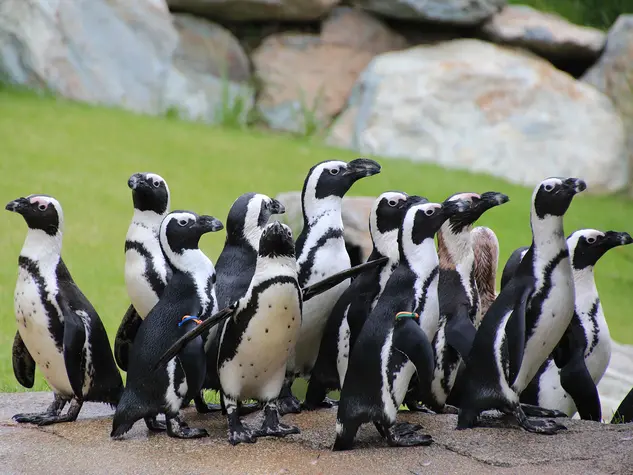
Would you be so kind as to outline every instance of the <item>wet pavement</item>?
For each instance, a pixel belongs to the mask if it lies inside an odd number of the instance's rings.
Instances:
[[[335,410],[325,410],[285,416],[282,421],[300,426],[301,433],[281,439],[259,439],[256,443],[231,446],[226,439],[226,420],[218,413],[198,415],[193,408],[185,411],[189,426],[207,428],[211,437],[194,440],[171,439],[164,433],[150,433],[140,420],[122,440],[110,440],[112,409],[102,404],[85,403],[78,421],[43,427],[15,423],[10,419],[15,413],[44,411],[52,399],[51,393],[0,393],[0,473],[5,474],[179,474],[404,474],[562,474],[633,474],[633,424],[611,425],[569,419],[561,420],[569,429],[554,436],[530,434],[516,427],[508,428],[494,427],[455,431],[456,416],[402,413],[399,420],[421,423],[424,432],[433,435],[434,444],[428,447],[398,448],[388,447],[371,424],[361,427],[355,450],[333,453],[330,449],[334,438]],[[257,427],[260,413],[244,418],[250,426]]]

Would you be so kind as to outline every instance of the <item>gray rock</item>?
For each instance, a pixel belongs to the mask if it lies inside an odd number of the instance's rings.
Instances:
[[[341,0],[167,0],[170,7],[176,9],[220,20],[237,21],[285,20],[304,21],[317,19],[329,12]]]
[[[491,41],[502,44],[523,47],[549,59],[582,59],[593,60],[597,59],[606,42],[606,33],[593,28],[576,25],[555,14],[541,12],[525,5],[509,5],[491,18],[482,27],[483,36]]]
[[[487,173],[526,186],[533,186],[546,176],[580,176],[587,179],[590,193],[618,191],[626,185],[630,169],[625,156],[623,122],[610,100],[597,90],[556,69],[547,62],[527,52],[516,51],[478,40],[463,39],[432,46],[420,46],[403,51],[387,53],[374,58],[355,86],[347,108],[332,126],[328,140],[330,144],[356,150],[360,153],[434,163],[447,167]]]
[[[40,427],[15,423],[9,418],[19,412],[44,411],[52,399],[51,393],[28,393],[0,394],[0,447],[3,474],[49,473],[110,475],[163,473],[168,474],[297,474],[366,475],[378,473],[398,475],[424,474],[485,475],[515,475],[524,474],[555,475],[566,473],[582,475],[629,474],[633,461],[633,424],[609,425],[586,421],[564,420],[568,430],[554,436],[528,433],[515,427],[455,430],[457,416],[402,412],[398,417],[401,421],[422,424],[424,433],[432,434],[435,443],[427,447],[389,448],[371,424],[363,425],[358,434],[355,450],[343,453],[330,451],[335,431],[336,408],[285,415],[283,423],[297,425],[302,432],[282,439],[261,438],[254,444],[242,444],[233,448],[227,441],[225,417],[218,413],[200,415],[192,408],[185,410],[185,419],[191,427],[205,428],[210,433],[208,438],[189,440],[170,438],[164,433],[150,433],[141,420],[120,440],[110,440],[113,410],[103,405],[86,403],[76,422]],[[260,411],[244,418],[248,426],[259,427],[262,415]]]
[[[588,70],[580,80],[593,86],[611,98],[624,121],[626,135],[628,159],[631,167],[633,167],[633,15],[620,15],[608,33],[605,51],[595,65]],[[630,191],[633,192],[633,183],[629,183]]]
[[[363,263],[371,253],[373,244],[369,232],[369,215],[375,198],[371,197],[344,196],[342,203],[342,217],[344,228],[344,238],[348,246],[352,246],[360,249],[360,258]],[[301,203],[301,191],[292,191],[278,194],[275,198],[283,204],[286,210],[284,214],[272,217],[290,226],[296,239],[303,227],[303,219]]]
[[[253,90],[245,85],[250,75],[248,61],[237,40],[225,29],[207,21],[184,16],[171,17],[164,0],[140,0],[132,2],[121,0],[80,0],[74,1],[6,0],[0,3],[0,75],[10,82],[53,92],[67,98],[88,103],[119,107],[140,113],[158,115],[175,108],[183,118],[217,122],[224,104],[234,111],[231,100],[239,94],[243,96],[243,118],[253,103]],[[221,81],[221,66],[227,63],[229,81]],[[228,99],[223,100],[224,89]]]
[[[473,25],[478,24],[490,17],[506,4],[508,0],[352,0],[352,3],[364,9],[389,17],[408,20],[419,20],[462,25]]]
[[[388,29],[383,23],[366,13],[348,8],[336,8],[323,23],[320,35],[293,33],[276,34],[267,37],[255,51],[252,57],[262,88],[257,105],[259,113],[271,128],[308,134],[321,131],[331,122],[332,118],[342,110],[357,78],[374,56],[381,53],[406,47],[405,39]]]

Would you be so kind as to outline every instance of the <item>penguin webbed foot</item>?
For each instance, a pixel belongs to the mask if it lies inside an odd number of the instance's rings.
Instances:
[[[17,414],[13,416],[13,420],[19,423],[28,423],[35,424],[39,426],[51,425],[57,423],[72,422],[76,420],[83,404],[83,403],[75,399],[73,399],[66,414],[61,415],[61,411],[67,402],[56,396],[54,401],[44,413],[27,413]]]
[[[549,409],[538,406],[527,404],[521,403],[521,407],[524,413],[528,417],[532,417],[555,418],[568,418],[569,416],[565,413],[561,411],[553,409]]]
[[[381,436],[383,432],[389,446],[400,447],[425,446],[431,445],[433,441],[432,437],[427,434],[422,434],[418,432],[423,427],[419,424],[413,424],[402,422],[387,428],[382,427]]]
[[[310,411],[320,409],[329,409],[338,406],[338,401],[330,398],[326,396],[320,401],[316,403],[306,400],[301,404],[301,410],[306,410]]]
[[[191,428],[184,422],[180,416],[177,416],[172,418],[168,417],[166,419],[166,426],[167,434],[171,437],[183,439],[190,439],[206,437],[210,434],[205,429]]]
[[[257,440],[252,430],[243,424],[239,414],[237,402],[233,400],[229,399],[225,396],[223,396],[225,411],[226,409],[228,428],[228,440],[230,444],[234,446],[240,443],[253,443]]]
[[[287,425],[279,422],[279,412],[275,403],[270,401],[264,408],[264,419],[260,428],[252,434],[256,437],[263,437],[270,436],[283,438],[284,437],[291,434],[299,434],[300,432],[299,427]]]
[[[291,394],[291,395],[278,399],[278,409],[280,416],[287,414],[293,413],[297,414],[301,413],[301,404],[298,398]]]
[[[167,430],[167,426],[166,422],[158,420],[155,415],[151,417],[145,417],[144,420],[147,427],[149,431],[156,432],[161,432]]]
[[[568,428],[552,420],[532,420],[528,419],[522,408],[522,405],[516,404],[512,411],[520,427],[529,432],[548,435],[552,435]]]

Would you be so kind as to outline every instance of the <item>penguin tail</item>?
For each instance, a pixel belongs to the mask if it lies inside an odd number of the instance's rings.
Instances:
[[[111,435],[109,436],[113,438],[120,437],[129,431],[135,423],[146,415],[146,411],[142,402],[137,395],[130,391],[124,391],[118,402],[113,419]]]

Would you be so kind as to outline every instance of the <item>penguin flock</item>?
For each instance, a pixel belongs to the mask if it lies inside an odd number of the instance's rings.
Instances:
[[[17,328],[12,351],[14,375],[23,387],[32,388],[37,365],[53,392],[53,401],[44,413],[15,414],[14,421],[42,425],[75,421],[85,401],[103,402],[115,408],[110,437],[120,439],[141,419],[149,430],[184,439],[208,436],[205,429],[188,427],[181,410],[192,403],[198,413],[221,412],[226,418],[229,444],[253,443],[260,437],[284,437],[301,432],[299,427],[282,423],[284,414],[336,407],[333,450],[350,450],[360,426],[371,422],[390,446],[425,446],[434,442],[421,425],[397,421],[402,410],[457,414],[457,430],[499,423],[499,413],[511,416],[526,431],[551,435],[567,428],[559,421],[575,416],[592,421],[603,420],[597,387],[611,357],[611,340],[594,277],[594,265],[609,249],[633,243],[627,232],[580,229],[565,237],[563,219],[575,196],[588,187],[583,179],[549,177],[533,188],[530,216],[531,245],[514,250],[502,271],[500,292],[495,291],[500,245],[493,230],[475,224],[483,214],[510,201],[508,196],[497,191],[456,193],[438,202],[392,189],[376,197],[368,219],[373,248],[367,262],[352,267],[343,236],[342,199],[357,181],[382,172],[376,161],[360,157],[349,162],[330,160],[315,164],[306,175],[301,194],[303,229],[295,239],[290,228],[278,220],[285,211],[284,204],[261,193],[245,193],[235,200],[225,221],[189,210],[170,210],[171,194],[165,179],[155,173],[135,173],[128,179],[134,210],[125,241],[125,283],[130,303],[111,345],[99,315],[73,280],[61,256],[64,221],[61,203],[49,195],[30,195],[9,202],[5,209],[22,215],[29,229],[19,256],[14,301]],[[225,245],[215,265],[198,246],[204,233],[226,231]],[[633,422],[633,388],[610,422]],[[292,384],[299,377],[309,382],[303,402],[293,394]],[[241,416],[261,410],[261,427],[248,427]],[[205,403],[204,390],[218,391],[220,404]],[[326,396],[332,390],[341,391],[338,402]],[[125,386],[120,371],[127,373]]]

